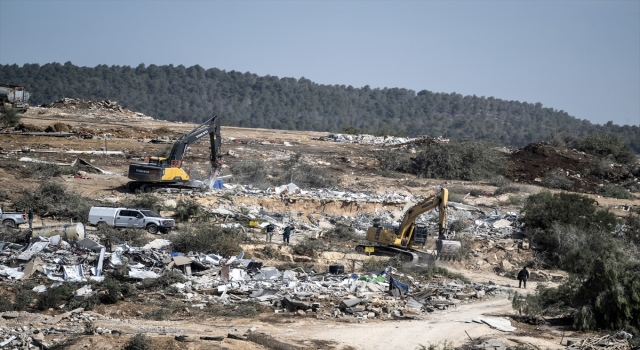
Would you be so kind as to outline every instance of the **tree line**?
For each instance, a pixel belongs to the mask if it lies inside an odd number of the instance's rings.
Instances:
[[[111,66],[81,67],[68,63],[0,65],[0,82],[25,86],[31,93],[31,105],[49,103],[65,97],[75,98],[116,100],[125,107],[160,119],[188,122],[200,122],[215,114],[220,115],[222,124],[228,126],[336,132],[357,131],[381,135],[417,135],[442,136],[457,140],[489,139],[510,146],[523,146],[530,143],[549,139],[560,132],[581,136],[595,133],[621,136],[636,152],[640,152],[640,126],[617,126],[611,122],[599,125],[573,117],[564,111],[541,106],[543,104],[503,100],[492,97],[466,96],[456,93],[439,93],[423,90],[418,92],[402,88],[375,88],[317,84],[303,77],[299,79],[221,70],[216,68],[205,69],[197,65],[191,67],[167,65]]]

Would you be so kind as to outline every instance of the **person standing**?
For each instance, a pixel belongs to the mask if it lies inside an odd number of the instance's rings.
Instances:
[[[523,283],[526,290],[526,283],[529,277],[529,273],[526,266],[521,270],[520,270],[517,276],[517,277],[519,281],[519,287],[520,289]]]
[[[269,223],[266,227],[266,242],[272,242],[272,237],[274,233],[275,227],[272,223]]]
[[[28,211],[28,219],[29,229],[32,230],[33,228],[33,220],[34,216],[33,212],[31,208],[29,208]]]
[[[287,225],[289,226],[285,227],[283,235],[283,241],[285,245],[289,245],[289,242],[292,229],[292,225]]]

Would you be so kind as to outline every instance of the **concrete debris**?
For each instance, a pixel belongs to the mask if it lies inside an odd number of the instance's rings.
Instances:
[[[355,135],[349,134],[330,134],[326,136],[315,139],[317,140],[359,144],[380,145],[398,145],[419,144],[448,143],[450,140],[439,137],[435,138],[427,136],[419,136],[414,138],[387,136],[376,136],[365,134],[359,134]]]
[[[456,280],[448,282],[424,282],[399,272],[390,267],[376,274],[345,274],[342,269],[336,273],[319,273],[312,270],[306,271],[300,269],[280,271],[272,266],[265,266],[265,262],[252,259],[245,259],[243,253],[227,258],[214,254],[173,252],[167,240],[158,239],[142,247],[133,247],[125,243],[111,246],[109,253],[104,252],[104,247],[88,238],[75,242],[69,242],[68,248],[50,244],[47,237],[33,237],[34,242],[27,247],[14,244],[4,244],[0,256],[0,272],[0,276],[10,279],[28,278],[33,279],[44,277],[61,283],[70,282],[84,282],[94,278],[100,280],[99,269],[101,255],[105,262],[103,266],[106,271],[127,263],[128,267],[128,277],[133,280],[157,278],[172,270],[180,271],[186,276],[186,283],[174,283],[171,287],[183,294],[185,302],[191,303],[192,307],[202,308],[211,303],[229,304],[243,301],[254,300],[273,309],[275,313],[290,312],[303,316],[311,313],[320,318],[342,318],[417,319],[423,317],[426,313],[449,308],[476,298],[480,295],[488,296],[507,293],[507,288],[492,284],[464,283]],[[82,300],[94,294],[90,284],[74,292],[74,299]],[[48,287],[43,283],[33,289],[40,293],[46,291]],[[23,272],[29,263],[31,272],[27,278]],[[18,262],[18,266],[10,267],[12,261]],[[18,256],[31,260],[17,260]]]
[[[74,110],[78,109],[111,112],[141,119],[147,119],[151,120],[152,118],[138,112],[131,111],[120,106],[117,101],[103,100],[98,101],[81,99],[65,98],[49,104],[42,104],[40,107],[49,108],[70,109]]]

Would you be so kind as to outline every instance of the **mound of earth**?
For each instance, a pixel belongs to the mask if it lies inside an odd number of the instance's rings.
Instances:
[[[523,148],[516,151],[510,155],[510,163],[506,177],[515,182],[534,184],[548,181],[552,177],[564,179],[569,187],[564,189],[571,191],[593,193],[599,185],[612,183],[622,183],[633,178],[632,174],[625,170],[622,166],[615,164],[610,164],[607,172],[597,176],[594,170],[601,161],[598,157],[572,149],[555,147],[546,143],[532,143]]]

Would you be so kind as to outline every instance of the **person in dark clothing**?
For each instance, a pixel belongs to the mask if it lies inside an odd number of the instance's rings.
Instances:
[[[270,242],[272,241],[272,237],[274,233],[275,227],[272,223],[271,223],[266,226],[266,242]]]
[[[529,277],[529,273],[526,266],[521,270],[520,270],[517,276],[517,277],[519,281],[519,287],[520,289],[523,283],[526,290],[526,283]]]
[[[32,230],[33,226],[33,222],[34,216],[33,212],[31,208],[29,208],[28,213],[28,219],[29,229]]]
[[[289,245],[289,241],[292,229],[292,225],[288,225],[284,230],[283,237],[283,242],[286,244],[284,245]]]

